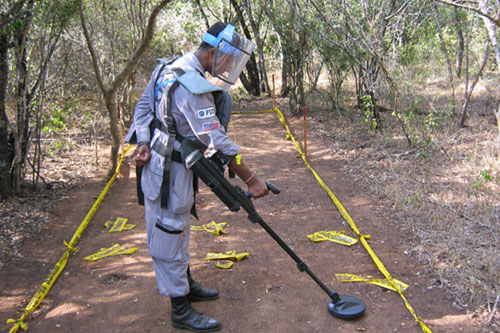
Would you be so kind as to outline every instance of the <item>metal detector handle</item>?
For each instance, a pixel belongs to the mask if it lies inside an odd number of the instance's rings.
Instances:
[[[267,187],[271,192],[275,194],[279,194],[280,193],[280,189],[275,186],[275,185],[268,181],[265,182]],[[249,192],[245,192],[245,196],[250,199],[252,198]]]
[[[267,188],[273,193],[275,194],[279,194],[280,193],[280,189],[275,186],[275,185],[268,181],[266,181]]]

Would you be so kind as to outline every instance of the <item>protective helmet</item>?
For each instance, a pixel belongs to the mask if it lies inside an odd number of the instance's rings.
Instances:
[[[216,36],[213,35],[207,32],[203,37],[203,41],[215,47],[214,57],[211,74],[216,80],[215,84],[226,90],[236,82],[251,54],[255,47],[253,42],[236,32],[234,26],[228,23],[225,28]]]

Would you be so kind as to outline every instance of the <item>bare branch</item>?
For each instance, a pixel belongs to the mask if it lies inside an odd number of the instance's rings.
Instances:
[[[478,8],[472,7],[455,2],[451,2],[444,0],[435,0],[433,1],[438,2],[446,5],[458,7],[467,10],[477,13],[479,15],[487,18],[493,22],[499,27],[500,27],[500,19],[496,19],[492,17]]]
[[[150,15],[144,36],[140,45],[130,57],[125,68],[121,72],[116,78],[112,84],[112,89],[117,89],[126,79],[129,75],[135,68],[141,57],[146,52],[150,45],[153,37],[156,18],[165,6],[173,0],[164,0],[155,6]]]
[[[411,0],[407,0],[398,10],[384,18],[384,20],[388,20],[395,16],[396,16],[400,13],[407,7]]]
[[[106,92],[106,88],[103,82],[100,70],[97,60],[97,54],[95,50],[94,46],[91,40],[86,20],[85,20],[83,0],[80,0],[80,17],[83,30],[87,45],[89,49],[90,55],[91,53],[92,62],[94,69],[97,81],[101,91],[104,95]]]

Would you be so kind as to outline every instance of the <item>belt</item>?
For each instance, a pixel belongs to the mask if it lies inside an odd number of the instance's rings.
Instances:
[[[158,140],[155,140],[157,141],[153,144],[152,149],[162,156],[165,157],[167,154],[167,147]],[[180,152],[176,150],[172,150],[171,160],[178,163],[183,163],[182,161]]]

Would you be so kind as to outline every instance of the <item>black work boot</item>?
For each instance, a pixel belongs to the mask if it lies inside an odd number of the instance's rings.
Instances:
[[[189,298],[186,295],[181,297],[171,297],[171,303],[172,307],[171,316],[172,324],[174,328],[183,329],[187,329],[196,332],[212,332],[217,331],[221,328],[221,324],[215,319],[204,315],[196,311],[191,305]]]
[[[219,294],[217,290],[204,288],[198,283],[192,279],[189,268],[188,267],[187,273],[189,285],[190,290],[187,296],[192,302],[201,301],[205,301],[214,300],[218,298]]]

